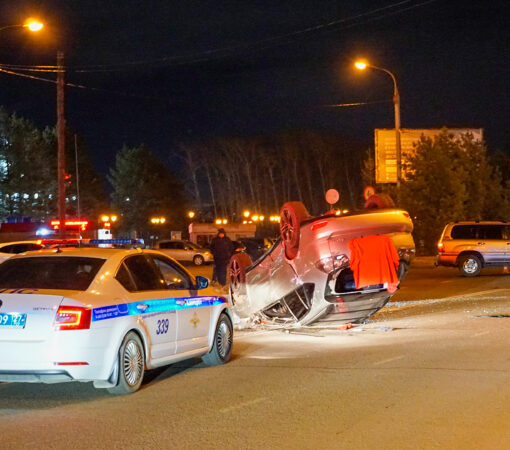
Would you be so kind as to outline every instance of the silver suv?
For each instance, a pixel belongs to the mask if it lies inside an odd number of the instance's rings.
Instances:
[[[510,224],[506,222],[476,221],[450,223],[446,225],[438,243],[438,252],[436,265],[457,266],[463,276],[471,277],[477,276],[483,267],[498,267],[510,265]]]

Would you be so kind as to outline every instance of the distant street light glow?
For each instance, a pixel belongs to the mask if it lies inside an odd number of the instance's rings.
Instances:
[[[27,28],[31,31],[34,32],[39,31],[43,28],[43,24],[33,19],[28,19],[26,23],[22,26]]]
[[[354,64],[357,69],[362,70],[366,69],[367,65],[367,63],[363,61],[356,61],[355,64]]]

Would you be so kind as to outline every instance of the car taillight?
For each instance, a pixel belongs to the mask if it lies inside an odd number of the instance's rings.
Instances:
[[[89,329],[91,320],[91,310],[83,307],[60,306],[57,311],[54,323],[55,328],[58,330],[68,330]]]
[[[445,251],[443,243],[438,243],[438,251],[442,253],[442,252],[446,252]]]
[[[322,258],[318,261],[315,264],[318,269],[326,273],[329,273],[335,270],[340,268],[349,266],[349,260],[347,256],[343,254],[338,255],[333,255]]]

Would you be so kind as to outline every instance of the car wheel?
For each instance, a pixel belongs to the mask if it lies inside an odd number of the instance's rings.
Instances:
[[[477,276],[480,272],[482,268],[482,263],[479,257],[473,254],[469,254],[471,255],[466,255],[460,258],[459,263],[459,269],[461,274],[466,277],[472,277]]]
[[[233,295],[245,293],[246,273],[246,268],[253,264],[249,255],[245,253],[237,253],[232,256],[229,263],[229,274],[230,288]]]
[[[118,395],[129,394],[135,392],[139,389],[144,376],[145,362],[143,346],[139,336],[135,332],[131,331],[125,336],[120,348],[118,357],[119,371],[118,381],[116,386],[107,390],[112,394]]]
[[[388,194],[380,193],[378,194],[374,194],[369,197],[366,201],[364,205],[365,209],[376,209],[395,208],[395,204],[392,198]]]
[[[305,206],[300,202],[287,202],[282,207],[280,213],[280,235],[284,245],[286,257],[289,259],[294,259],[298,253],[300,236],[300,226],[301,222],[309,217],[308,211],[307,211]]]
[[[204,259],[203,256],[199,255],[195,255],[193,259],[193,263],[197,266],[199,266],[203,264],[204,263]]]
[[[222,313],[219,318],[216,328],[211,349],[207,354],[202,357],[204,363],[210,366],[223,364],[229,361],[231,356],[233,344],[233,329],[232,324],[229,318],[226,314]]]

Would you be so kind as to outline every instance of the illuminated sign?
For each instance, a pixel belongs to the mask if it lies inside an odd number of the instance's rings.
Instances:
[[[79,228],[82,230],[86,230],[87,227],[89,223],[87,220],[70,219],[65,221],[65,227],[68,228]],[[58,230],[60,227],[60,220],[51,220],[50,224],[54,230]]]
[[[375,129],[375,173],[376,183],[397,183],[397,178],[396,138],[395,129]],[[427,138],[432,139],[440,133],[443,129],[401,129],[401,164],[404,168],[407,161],[406,154],[413,154],[415,150],[414,144],[419,141],[422,135]],[[453,135],[457,140],[462,135],[468,133],[472,134],[475,140],[483,140],[483,129],[470,129],[466,128],[458,129],[447,129],[448,133]]]

